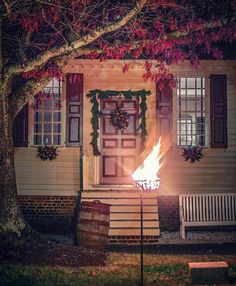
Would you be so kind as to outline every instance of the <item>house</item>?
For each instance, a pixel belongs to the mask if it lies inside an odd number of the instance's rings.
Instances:
[[[19,200],[23,213],[33,226],[42,231],[70,232],[79,204],[78,194],[82,194],[80,200],[98,200],[111,204],[110,243],[136,242],[140,234],[140,205],[139,192],[134,189],[130,174],[141,161],[141,151],[147,149],[162,137],[163,150],[162,165],[159,174],[161,184],[157,195],[154,191],[144,195],[144,237],[146,241],[152,242],[156,240],[162,230],[179,230],[179,194],[191,193],[236,192],[236,61],[203,60],[197,68],[193,68],[186,62],[170,67],[170,70],[178,80],[178,86],[172,89],[166,85],[160,92],[155,82],[145,82],[142,77],[144,61],[131,62],[130,72],[122,73],[123,61],[110,60],[105,62],[76,59],[70,59],[64,69],[64,79],[60,82],[54,79],[47,88],[57,95],[40,105],[38,109],[33,109],[30,102],[21,112],[15,122],[15,156],[16,172]],[[110,113],[118,107],[122,107],[129,115],[129,125],[123,132],[114,128],[110,121]],[[197,163],[186,162],[182,156],[182,147],[193,144],[203,146],[204,157]],[[58,145],[58,157],[51,161],[43,161],[37,158],[37,146],[43,144]],[[142,142],[139,129],[141,108],[140,103],[146,98],[147,108],[145,120],[147,129],[146,145],[141,149]],[[91,118],[98,120],[99,126],[98,137],[91,137],[92,131]],[[94,104],[91,100],[94,89],[98,105],[93,115],[91,111]],[[121,93],[117,95],[117,91],[129,91],[126,97]],[[99,111],[103,111],[103,116],[97,117]],[[112,91],[117,96],[111,97]],[[100,152],[99,156],[93,155]]]

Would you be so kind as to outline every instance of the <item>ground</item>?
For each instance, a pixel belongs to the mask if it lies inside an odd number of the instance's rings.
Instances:
[[[23,265],[19,263],[2,263],[0,266],[0,286],[90,286],[135,286],[139,285],[140,277],[140,255],[138,251],[133,251],[129,252],[123,251],[118,252],[108,251],[106,263],[102,266],[63,267],[59,266],[39,265]],[[188,263],[196,261],[218,261],[222,260],[227,261],[230,267],[230,276],[229,285],[236,285],[236,254],[226,255],[202,254],[188,255],[190,254],[181,255],[166,254],[152,253],[147,253],[145,250],[144,259],[144,286],[189,286]]]
[[[93,250],[84,248],[70,244],[60,243],[54,240],[51,240],[47,237],[39,235],[40,236],[33,236],[15,243],[9,243],[9,242],[0,244],[0,261],[7,263],[18,263],[26,265],[45,265],[67,267],[96,266],[99,265],[104,265],[106,259],[106,255],[105,251]]]
[[[46,239],[53,239],[48,243],[46,249],[40,246],[30,247],[26,244],[15,248],[1,250],[0,255],[0,286],[100,286],[135,286],[139,285],[140,277],[140,246],[108,246],[105,251],[90,250],[72,245],[72,237],[50,236],[43,237]],[[144,246],[144,286],[188,286],[189,282],[188,263],[200,261],[225,261],[229,264],[230,270],[229,274],[230,280],[228,285],[236,285],[236,243],[227,241],[219,243],[208,241],[208,243],[196,243],[197,238],[202,239],[203,235],[209,238],[205,233],[196,234],[190,233],[189,237],[193,237],[194,241],[186,243],[179,243],[175,234],[168,234],[166,232],[160,240],[160,245]],[[232,233],[224,233],[225,238],[229,237],[232,238]],[[56,240],[64,243],[57,243]],[[219,233],[220,238],[223,235]]]

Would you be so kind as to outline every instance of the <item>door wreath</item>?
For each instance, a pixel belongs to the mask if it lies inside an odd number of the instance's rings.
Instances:
[[[128,127],[129,121],[129,115],[123,108],[117,107],[115,110],[110,113],[110,120],[112,124],[115,128],[115,129],[123,131],[124,129]]]

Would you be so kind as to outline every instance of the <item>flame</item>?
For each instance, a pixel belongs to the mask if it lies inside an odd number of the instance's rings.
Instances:
[[[159,138],[158,142],[153,148],[149,155],[148,155],[140,166],[136,169],[132,175],[133,182],[134,181],[142,181],[142,180],[151,182],[153,181],[160,180],[158,176],[157,175],[158,172],[161,167],[160,161],[161,157],[160,153],[161,143],[161,138]]]

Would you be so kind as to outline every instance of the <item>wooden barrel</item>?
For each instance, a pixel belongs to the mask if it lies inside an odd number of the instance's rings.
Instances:
[[[80,246],[89,248],[102,249],[104,248],[108,241],[108,235],[110,223],[110,205],[102,203],[98,201],[91,202],[83,201],[80,206],[80,212],[76,232],[77,242]]]

